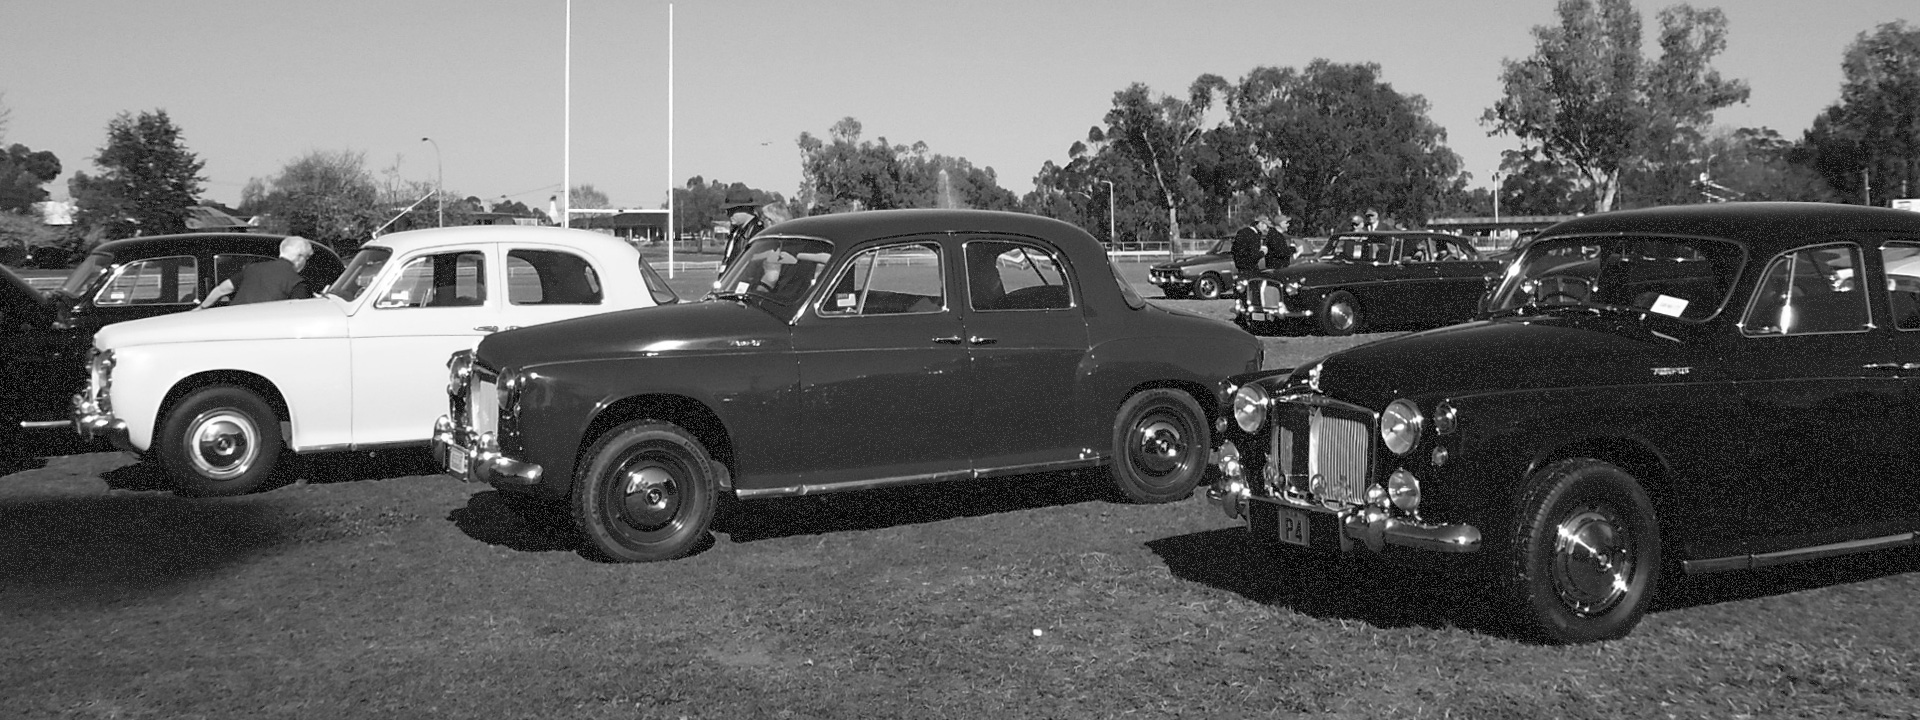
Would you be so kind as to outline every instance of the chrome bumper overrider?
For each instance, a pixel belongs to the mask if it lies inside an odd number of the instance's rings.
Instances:
[[[1348,551],[1358,544],[1377,554],[1392,546],[1447,553],[1474,553],[1480,550],[1481,534],[1476,527],[1466,524],[1431,524],[1392,516],[1385,501],[1375,505],[1348,505],[1333,511],[1323,507],[1303,505],[1274,498],[1253,496],[1247,484],[1236,448],[1229,442],[1213,452],[1213,465],[1220,470],[1207,492],[1208,498],[1231,519],[1246,519],[1255,503],[1283,507],[1310,513],[1333,513],[1337,518],[1342,537],[1341,548]]]
[[[520,461],[502,454],[499,449],[497,437],[492,433],[480,433],[477,437],[463,428],[458,428],[449,417],[443,415],[436,420],[430,445],[434,461],[450,475],[465,482],[477,482],[498,485],[537,485],[542,478],[543,468],[538,464]]]
[[[76,394],[71,401],[70,424],[79,436],[89,441],[100,439],[104,439],[120,450],[135,450],[130,441],[128,427],[126,421],[115,417],[110,413],[101,410],[96,402],[85,394]]]

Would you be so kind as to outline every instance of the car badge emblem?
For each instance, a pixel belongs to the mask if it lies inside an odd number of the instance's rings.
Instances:
[[[763,341],[759,339],[750,339],[746,340],[734,340],[730,341],[730,344],[735,347],[760,347]]]
[[[1309,369],[1307,381],[1308,387],[1315,392],[1321,392],[1321,382],[1324,365],[1317,364]]]
[[[1689,375],[1692,369],[1691,367],[1654,367],[1651,372],[1656,376],[1668,376]]]

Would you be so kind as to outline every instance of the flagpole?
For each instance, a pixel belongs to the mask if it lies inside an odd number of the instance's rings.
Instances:
[[[563,71],[563,185],[560,195],[560,226],[570,227],[571,198],[570,167],[570,113],[571,67],[571,0],[567,0],[565,16],[565,57]]]
[[[675,277],[676,270],[675,257],[675,247],[677,243],[677,228],[675,224],[674,138],[674,4],[669,2],[668,68],[667,101],[667,203],[667,237],[669,278]]]

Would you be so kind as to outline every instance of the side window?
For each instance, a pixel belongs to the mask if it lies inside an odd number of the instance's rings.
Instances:
[[[508,253],[506,264],[508,302],[514,305],[593,305],[603,302],[603,292],[600,279],[589,261],[572,253],[546,250],[514,249]]]
[[[214,272],[213,283],[217,285],[222,282],[236,277],[242,269],[255,263],[274,259],[273,257],[249,254],[219,254],[214,257]],[[313,288],[316,292],[320,288]]]
[[[472,306],[484,304],[486,299],[484,256],[480,251],[458,251],[414,258],[404,265],[393,282],[380,296],[376,303],[378,308]]]
[[[1032,244],[1007,241],[971,241],[966,244],[965,251],[970,307],[975,311],[1060,309],[1072,307],[1072,295],[1063,266],[1053,252]]]
[[[1892,325],[1899,330],[1920,330],[1920,243],[1904,242],[1889,242],[1882,246],[1881,251],[1885,269],[1889,305],[1892,311]]]
[[[831,291],[822,300],[817,314],[827,317],[843,317],[938,312],[945,310],[945,295],[939,246],[926,243],[912,243],[868,249],[852,257],[835,280]]]
[[[1799,249],[1775,258],[1762,276],[1742,323],[1743,331],[1750,336],[1778,336],[1864,330],[1870,320],[1866,295],[1860,284],[1862,268],[1858,246],[1850,244],[1835,244]]]
[[[1429,241],[1424,238],[1405,238],[1402,244],[1402,254],[1401,259],[1406,262],[1421,263],[1429,262],[1433,259],[1429,248]]]
[[[94,305],[100,306],[167,305],[198,303],[199,298],[197,287],[197,260],[191,256],[171,256],[135,261],[123,265],[95,296]]]

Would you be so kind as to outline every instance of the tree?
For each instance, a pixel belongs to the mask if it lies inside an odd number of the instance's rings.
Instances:
[[[1011,210],[1019,204],[1012,193],[998,186],[996,173],[990,168],[976,168],[964,158],[935,154],[924,141],[902,146],[890,144],[884,136],[874,141],[861,141],[863,125],[850,116],[834,124],[825,140],[804,132],[796,140],[802,155],[803,180],[799,201],[810,212],[815,207],[831,211],[924,207],[962,207]]]
[[[1861,33],[1843,54],[1841,98],[1818,116],[1794,153],[1796,163],[1814,170],[1839,198],[1866,204],[1898,194],[1909,198],[1920,192],[1920,28],[1910,28],[1902,21],[1879,25],[1872,34]]]
[[[241,211],[266,216],[266,226],[274,230],[303,236],[326,244],[343,253],[350,253],[372,237],[373,231],[388,220],[372,175],[365,168],[364,153],[349,150],[331,151],[315,150],[290,161],[271,180],[251,179],[242,192]]]
[[[1420,224],[1433,215],[1456,186],[1464,186],[1458,156],[1445,146],[1446,132],[1428,117],[1428,103],[1422,96],[1401,94],[1380,80],[1377,64],[1338,64],[1319,58],[1298,72],[1290,68],[1257,67],[1234,89],[1228,104],[1233,123],[1258,170],[1246,188],[1269,198],[1261,208],[1277,206],[1301,220],[1301,226],[1332,229],[1360,209],[1375,208],[1405,224]]]
[[[1087,140],[1097,146],[1110,144],[1143,176],[1152,182],[1167,220],[1166,237],[1177,240],[1180,235],[1180,209],[1190,195],[1194,200],[1202,193],[1191,175],[1193,160],[1192,150],[1205,131],[1206,115],[1216,95],[1225,91],[1226,82],[1218,76],[1205,73],[1192,84],[1185,99],[1166,96],[1154,97],[1146,85],[1137,82],[1114,94],[1113,105],[1104,118],[1107,127],[1093,127]]]
[[[205,178],[199,174],[205,164],[186,148],[181,133],[163,109],[132,116],[122,113],[109,123],[107,144],[99,150],[94,162],[101,172],[97,177],[79,171],[70,181],[69,190],[79,206],[75,222],[113,239],[138,234],[163,234],[185,232],[188,209],[196,204]]]
[[[583,184],[573,187],[569,194],[570,208],[577,209],[604,209],[612,207],[609,197],[603,192],[597,189],[592,184]]]
[[[57,157],[50,151],[33,151],[22,144],[14,144],[6,149],[5,153],[0,155],[0,212],[26,213],[36,203],[47,199],[49,193],[41,187],[56,179],[63,170]]]
[[[1725,47],[1726,18],[1718,9],[1699,10],[1683,4],[1659,12],[1661,57],[1647,62],[1641,54],[1641,17],[1628,0],[1559,0],[1559,26],[1535,26],[1536,53],[1523,61],[1504,61],[1502,74],[1503,96],[1481,119],[1497,134],[1512,134],[1548,161],[1578,171],[1584,187],[1593,191],[1595,211],[1611,210],[1619,194],[1622,174],[1634,168],[1692,161],[1714,110],[1747,100],[1749,89],[1744,81],[1723,79],[1709,64]]]

